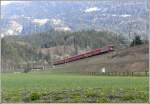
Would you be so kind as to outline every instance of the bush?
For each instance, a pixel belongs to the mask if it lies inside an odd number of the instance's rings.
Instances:
[[[38,93],[34,92],[33,94],[32,92],[30,96],[31,100],[31,101],[38,100],[40,99],[40,95]]]

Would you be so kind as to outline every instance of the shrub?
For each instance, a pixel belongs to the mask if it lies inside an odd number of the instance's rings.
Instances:
[[[30,97],[31,101],[37,100],[40,99],[40,95],[38,93],[34,92],[35,93],[31,93]]]

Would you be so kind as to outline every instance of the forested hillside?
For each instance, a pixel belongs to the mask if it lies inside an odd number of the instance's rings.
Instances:
[[[53,51],[53,56],[58,56],[57,57],[58,58],[63,57],[67,54],[68,55],[74,55],[85,50],[95,49],[96,48],[100,48],[104,46],[108,45],[108,43],[113,44],[124,44],[126,43],[125,38],[120,35],[122,34],[119,35],[115,33],[107,31],[97,31],[91,30],[87,31],[71,32],[60,32],[51,30],[46,32],[34,34],[23,36],[24,35],[16,36],[9,36],[2,38],[2,68],[6,69],[5,70],[13,67],[17,65],[18,64],[30,62],[47,61],[48,63],[49,59],[49,53],[53,50],[49,51],[46,51],[46,54],[44,54],[43,55],[42,50],[47,49],[51,49],[56,48],[59,53],[55,51]],[[53,59],[54,61],[56,57],[53,57],[52,61]]]

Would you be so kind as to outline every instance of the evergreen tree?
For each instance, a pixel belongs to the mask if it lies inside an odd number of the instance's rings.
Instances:
[[[137,37],[136,35],[131,43],[131,46],[134,46],[143,44],[143,43],[140,36],[137,35]]]

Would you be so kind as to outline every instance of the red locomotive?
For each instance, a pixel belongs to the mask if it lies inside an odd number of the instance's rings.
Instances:
[[[114,50],[113,47],[115,46],[112,45],[110,45],[103,48],[100,48],[90,51],[77,55],[69,57],[70,58],[65,58],[61,60],[54,62],[54,65],[58,65],[70,62],[82,59],[94,56],[106,53],[110,52]]]

